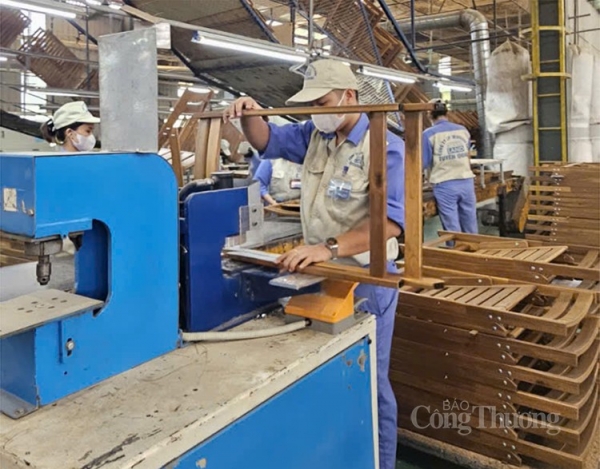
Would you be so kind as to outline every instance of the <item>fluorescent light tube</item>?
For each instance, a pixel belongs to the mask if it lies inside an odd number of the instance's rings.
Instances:
[[[86,3],[89,5],[96,6],[100,6],[102,5],[102,1],[98,0],[86,0]]]
[[[0,57],[0,62],[5,62],[9,59],[7,57],[1,56]]]
[[[203,45],[212,46],[239,52],[244,52],[270,58],[299,63],[303,63],[306,61],[306,57],[301,55],[296,55],[290,52],[285,52],[276,50],[273,48],[249,45],[241,42],[234,42],[226,37],[218,38],[210,38],[201,34],[197,34],[191,41]]]
[[[0,0],[0,6],[4,6],[12,8],[24,9],[24,10],[42,13],[54,16],[57,16],[72,19],[76,19],[76,14],[72,12],[51,8],[10,0]]]
[[[440,89],[452,90],[462,92],[471,92],[472,88],[467,86],[461,85],[449,84],[437,82],[433,85]]]
[[[200,93],[208,93],[212,91],[212,90],[208,88],[198,87],[189,87],[188,89],[193,92]]]
[[[392,71],[381,72],[367,67],[360,67],[358,71],[364,75],[368,76],[401,83],[412,84],[416,82],[415,78],[404,76],[405,75],[396,74]]]

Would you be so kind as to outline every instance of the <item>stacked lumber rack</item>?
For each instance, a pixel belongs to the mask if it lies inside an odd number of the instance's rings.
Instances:
[[[8,238],[0,235],[0,267],[4,267],[9,266],[31,262],[37,262],[38,260],[37,256],[26,255],[24,242]]]
[[[17,56],[18,60],[33,73],[42,79],[48,87],[53,87],[67,89],[85,89],[95,91],[99,89],[97,70],[91,70],[88,76],[88,65],[79,61],[76,55],[51,32],[40,28],[32,35],[26,38],[18,51],[25,53]],[[39,53],[39,57],[34,55]]]
[[[31,21],[29,17],[25,15],[20,11],[6,8],[2,8],[0,11],[0,47],[10,48],[29,25],[30,25]]]
[[[567,292],[559,288],[523,284],[485,285],[465,279],[464,284],[448,285],[438,290],[404,287],[401,291],[392,349],[390,377],[399,402],[399,425],[404,436],[418,434],[430,439],[432,447],[439,441],[513,465],[530,464],[536,467],[543,463],[555,469],[582,469],[591,456],[590,451],[598,430],[598,364],[600,348],[598,305],[593,294],[585,291]]]
[[[564,165],[552,164],[530,168],[535,175],[529,188],[529,213],[526,226],[526,239],[541,240],[556,243],[568,243],[600,248],[600,163],[583,163]]]
[[[423,261],[425,268],[446,270],[449,274],[449,266],[458,276],[460,272],[467,272],[481,276],[490,276],[528,283],[543,285],[562,282],[573,288],[588,290],[600,295],[600,261],[598,249],[585,246],[558,245],[530,239],[516,239],[440,231],[437,239],[423,243]]]

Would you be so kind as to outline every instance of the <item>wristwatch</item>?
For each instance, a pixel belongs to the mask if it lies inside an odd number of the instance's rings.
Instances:
[[[331,237],[326,240],[325,245],[330,251],[332,255],[332,260],[334,260],[338,258],[338,242],[336,238]]]

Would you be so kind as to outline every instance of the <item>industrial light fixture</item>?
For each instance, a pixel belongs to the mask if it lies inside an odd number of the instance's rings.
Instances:
[[[86,0],[86,2],[88,5],[95,6],[101,6],[103,4],[102,1],[98,0]]]
[[[8,58],[4,56],[0,56],[0,62],[5,62],[9,59]]]
[[[109,8],[117,10],[119,10],[122,8],[123,4],[123,3],[119,1],[109,0],[108,4]]]
[[[23,9],[23,10],[47,14],[49,15],[62,17],[70,19],[76,19],[76,14],[72,12],[63,10],[56,9],[18,1],[8,0],[0,0],[0,6],[5,6],[11,8]]]
[[[307,56],[297,51],[294,51],[284,46],[272,45],[268,43],[260,43],[247,38],[234,38],[218,34],[211,34],[204,32],[197,32],[193,37],[192,42],[203,45],[216,47],[230,50],[238,52],[242,52],[290,62],[302,63],[306,61]]]
[[[433,85],[441,90],[450,90],[462,92],[471,92],[472,88],[467,86],[461,85],[450,84],[439,82],[437,82]]]
[[[364,66],[360,66],[358,70],[363,75],[401,83],[412,84],[416,82],[415,78],[398,73],[388,69],[379,70],[374,68]]]
[[[210,88],[198,87],[189,87],[188,90],[193,92],[200,93],[210,93],[212,90]]]

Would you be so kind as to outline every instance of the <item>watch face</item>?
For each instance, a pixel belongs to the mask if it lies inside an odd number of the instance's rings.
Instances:
[[[334,238],[329,238],[326,240],[326,244],[330,246],[333,246],[337,244],[337,240]]]

